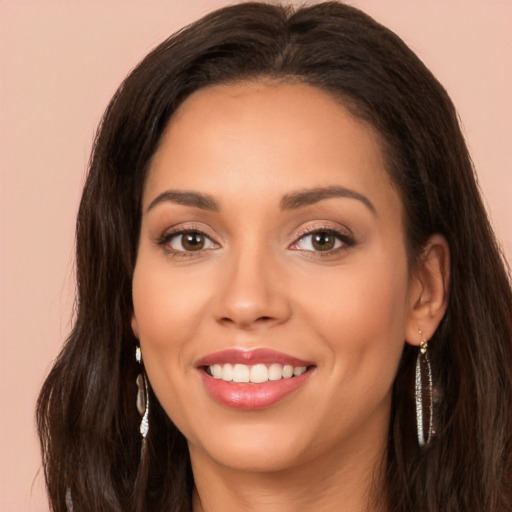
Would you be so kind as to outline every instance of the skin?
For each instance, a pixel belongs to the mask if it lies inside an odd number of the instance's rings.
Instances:
[[[401,201],[387,174],[377,133],[326,93],[305,84],[258,82],[204,88],[190,96],[173,116],[152,161],[143,196],[143,211],[138,255],[133,281],[133,330],[140,343],[148,378],[163,408],[187,438],[195,478],[194,511],[294,511],[308,507],[316,511],[348,510],[366,511],[371,495],[375,501],[372,510],[386,510],[382,481],[383,457],[386,447],[392,384],[405,342],[420,343],[419,329],[430,338],[446,309],[448,250],[442,237],[432,236],[414,273],[408,268]],[[194,362],[208,354],[230,348],[269,348],[313,362],[315,366],[302,387],[273,406],[255,411],[239,411],[217,403],[206,391]],[[282,208],[283,197],[299,191],[335,186],[345,188],[362,197],[329,197],[295,208]],[[172,195],[160,196],[168,190],[206,194],[217,202],[217,211],[174,202]],[[317,250],[305,230],[340,232],[334,250]],[[165,238],[172,230],[204,231],[204,248],[198,251],[185,250],[180,234]]]

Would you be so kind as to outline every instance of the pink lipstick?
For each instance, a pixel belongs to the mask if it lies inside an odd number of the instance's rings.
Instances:
[[[211,354],[199,360],[196,364],[206,389],[215,400],[229,407],[247,410],[261,409],[275,404],[303,386],[309,377],[314,366],[312,362],[293,357],[286,354],[266,349],[244,350],[231,349]]]

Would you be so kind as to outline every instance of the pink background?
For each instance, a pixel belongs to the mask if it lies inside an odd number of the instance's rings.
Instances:
[[[2,408],[0,419],[0,511],[47,511],[40,471],[39,449],[34,430],[34,405],[41,383],[71,326],[73,293],[73,246],[75,217],[94,131],[107,102],[124,76],[150,49],[176,29],[214,8],[228,3],[220,0],[154,1],[131,0],[0,0],[0,341],[0,393]],[[512,65],[512,0],[358,0],[352,2],[397,32],[421,57],[448,90],[458,108],[489,212],[508,259],[512,262]]]

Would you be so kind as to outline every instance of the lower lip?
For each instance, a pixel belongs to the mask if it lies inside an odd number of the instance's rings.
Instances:
[[[279,402],[300,388],[307,380],[311,372],[310,370],[299,376],[256,384],[227,382],[220,379],[216,379],[210,376],[205,372],[201,370],[201,376],[206,387],[212,397],[222,404],[234,409],[249,410],[255,410],[269,407]]]

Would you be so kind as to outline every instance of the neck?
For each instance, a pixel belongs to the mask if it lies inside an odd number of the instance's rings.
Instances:
[[[384,463],[386,440],[382,439],[380,443],[356,443],[356,449],[336,449],[313,460],[306,461],[286,470],[267,472],[240,471],[207,463],[191,449],[191,455],[196,486],[193,497],[193,512],[237,512],[241,510],[248,512],[293,512],[310,509],[316,512],[331,512],[335,510],[344,510],[352,512],[385,512],[384,474],[385,468]]]

